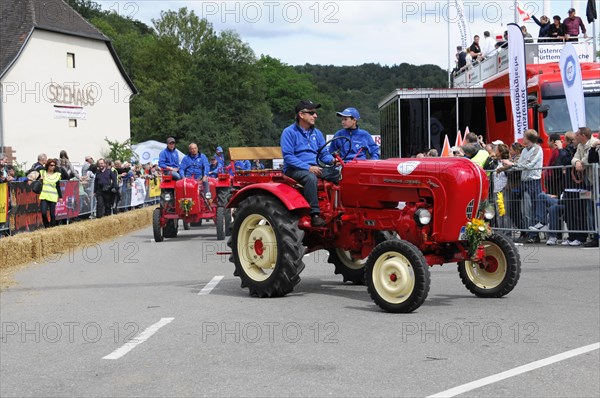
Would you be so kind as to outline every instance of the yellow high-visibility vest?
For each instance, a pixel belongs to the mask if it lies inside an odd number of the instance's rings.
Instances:
[[[51,175],[47,174],[46,170],[41,170],[40,175],[43,180],[43,188],[41,193],[39,197],[40,200],[45,200],[56,203],[59,198],[56,184],[60,181],[61,177],[61,172],[55,172]]]

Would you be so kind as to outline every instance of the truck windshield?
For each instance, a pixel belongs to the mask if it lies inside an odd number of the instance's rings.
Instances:
[[[555,97],[543,98],[543,104],[549,107],[548,115],[544,120],[545,131],[549,134],[554,133],[564,133],[572,130],[568,108],[566,100],[564,96],[559,96]],[[592,95],[586,94],[584,98],[586,113],[586,122],[588,127],[593,131],[600,131],[600,114],[597,109],[600,109],[600,95],[596,94]]]

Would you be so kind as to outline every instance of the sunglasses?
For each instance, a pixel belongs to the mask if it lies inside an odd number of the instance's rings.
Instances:
[[[315,111],[303,111],[302,113],[311,115],[312,116],[316,115],[318,113]]]
[[[52,166],[56,167],[56,164],[49,164],[49,167]]]

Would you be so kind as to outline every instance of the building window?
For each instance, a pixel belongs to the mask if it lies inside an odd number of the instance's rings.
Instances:
[[[69,119],[69,127],[77,127],[77,119]]]
[[[67,53],[67,67],[70,68],[75,68],[75,54],[73,53]]]

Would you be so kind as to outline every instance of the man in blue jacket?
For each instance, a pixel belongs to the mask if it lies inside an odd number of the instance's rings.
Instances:
[[[362,160],[367,159],[368,152],[370,159],[377,160],[380,158],[379,146],[374,141],[371,135],[368,131],[358,128],[358,122],[360,115],[356,108],[347,108],[341,112],[337,112],[337,116],[342,117],[341,121],[343,128],[336,133],[328,151],[332,153],[338,149],[342,155],[348,152],[344,160],[347,161],[355,159]],[[349,138],[350,142],[344,139],[335,139],[337,137],[344,137]]]
[[[203,182],[204,193],[208,193],[208,178],[207,176],[210,169],[207,157],[203,154],[198,152],[198,148],[196,143],[191,143],[188,148],[189,150],[189,154],[185,156],[182,160],[180,169],[185,177],[200,180]]]
[[[315,227],[325,226],[325,222],[320,216],[320,211],[317,194],[317,177],[338,183],[339,177],[339,171],[333,167],[323,169],[317,165],[317,150],[325,144],[322,132],[315,128],[315,121],[318,116],[316,110],[322,105],[313,103],[309,100],[302,100],[295,106],[296,122],[283,130],[280,142],[284,163],[284,174],[292,178],[304,186],[304,195],[310,206],[311,224]],[[325,148],[321,161],[330,164],[334,163],[334,159]]]
[[[172,137],[167,138],[167,148],[161,151],[159,155],[159,167],[164,170],[165,174],[169,174],[172,175],[173,179],[177,180],[181,179],[181,175],[179,172],[180,165],[179,164],[179,157],[175,146],[176,140]]]

